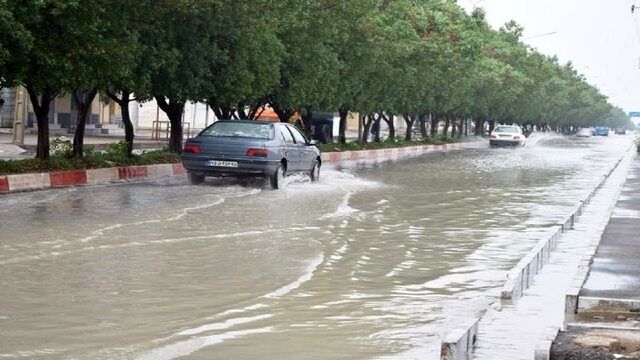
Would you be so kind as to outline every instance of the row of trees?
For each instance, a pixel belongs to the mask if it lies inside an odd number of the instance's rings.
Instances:
[[[182,142],[182,114],[187,101],[206,102],[219,118],[253,119],[263,105],[271,106],[283,122],[299,111],[308,130],[312,111],[336,111],[341,114],[340,141],[344,142],[347,113],[356,111],[362,115],[366,135],[385,121],[394,137],[393,115],[401,116],[407,124],[405,137],[410,140],[414,126],[418,126],[423,136],[434,135],[443,124],[444,133],[461,134],[465,119],[473,118],[476,130],[499,123],[563,127],[598,125],[617,110],[569,64],[559,64],[558,59],[540,54],[521,42],[522,28],[511,22],[498,31],[490,28],[481,9],[467,15],[454,0],[243,0],[28,0],[22,1],[0,0],[0,86],[26,86],[38,122],[38,158],[49,157],[48,114],[52,98],[70,93],[78,105],[73,153],[81,158],[85,124],[91,103],[99,92],[121,105],[127,141],[131,148],[134,134],[127,107],[131,101],[155,100],[171,121],[170,149],[180,153]]]

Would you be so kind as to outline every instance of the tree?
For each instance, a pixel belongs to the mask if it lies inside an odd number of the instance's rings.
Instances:
[[[160,0],[155,2],[147,15],[156,26],[145,28],[141,35],[142,46],[147,57],[147,66],[151,66],[150,92],[160,108],[167,114],[171,127],[169,150],[180,153],[182,149],[183,133],[182,118],[185,104],[189,101],[197,101],[199,96],[207,85],[206,81],[211,78],[209,63],[222,53],[213,40],[210,31],[217,1],[211,0],[194,1],[186,0]]]
[[[66,55],[74,65],[73,70],[68,75],[68,91],[77,105],[76,125],[73,143],[73,152],[76,157],[83,157],[84,136],[87,118],[90,112],[92,104],[99,90],[108,88],[112,78],[117,78],[122,73],[126,73],[132,63],[133,53],[132,48],[125,40],[129,35],[128,23],[126,13],[131,7],[131,3],[121,0],[86,0],[71,2],[65,13],[65,21],[68,25],[68,30],[66,34],[66,41],[72,45]]]
[[[5,59],[3,67],[3,82],[9,84],[22,84],[27,90],[35,113],[38,130],[36,158],[45,159],[49,157],[50,150],[49,141],[49,113],[51,101],[57,96],[63,93],[68,88],[69,80],[68,75],[73,69],[75,64],[68,56],[68,52],[75,46],[74,42],[69,42],[66,37],[73,25],[67,21],[70,9],[74,6],[75,2],[56,0],[34,0],[19,2],[4,2],[4,10],[9,11],[21,29],[29,34],[30,44],[28,48],[19,47],[25,52],[14,52],[11,47],[6,49],[12,55]]]

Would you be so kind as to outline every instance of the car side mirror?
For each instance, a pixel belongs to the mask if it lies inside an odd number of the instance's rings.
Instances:
[[[312,146],[314,146],[318,144],[318,141],[316,140],[310,140],[307,144],[307,145]]]

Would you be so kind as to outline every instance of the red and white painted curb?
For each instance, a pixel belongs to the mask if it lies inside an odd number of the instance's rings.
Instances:
[[[179,163],[166,164],[107,168],[65,171],[46,173],[22,174],[0,176],[0,194],[75,186],[104,184],[127,181],[155,179],[165,177],[186,174],[185,168]],[[461,142],[452,144],[414,146],[401,148],[322,153],[322,161],[326,163],[380,161],[391,160],[433,152],[441,152],[458,149],[465,147]]]
[[[94,169],[65,171],[45,173],[23,174],[0,176],[0,193],[8,193],[74,186],[104,184],[115,182],[158,178],[184,174],[187,172],[179,162],[172,164],[166,164],[124,167]]]

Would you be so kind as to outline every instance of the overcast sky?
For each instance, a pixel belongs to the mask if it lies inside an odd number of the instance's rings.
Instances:
[[[572,61],[576,69],[587,77],[589,82],[599,87],[604,95],[608,96],[613,104],[621,107],[627,111],[640,111],[640,32],[636,26],[640,26],[640,0],[635,1],[639,8],[635,16],[631,14],[632,0],[459,0],[459,4],[470,10],[476,4],[486,10],[489,23],[496,28],[513,19],[525,28],[525,42],[547,55],[557,55],[562,63]],[[553,32],[557,34],[538,37]]]

